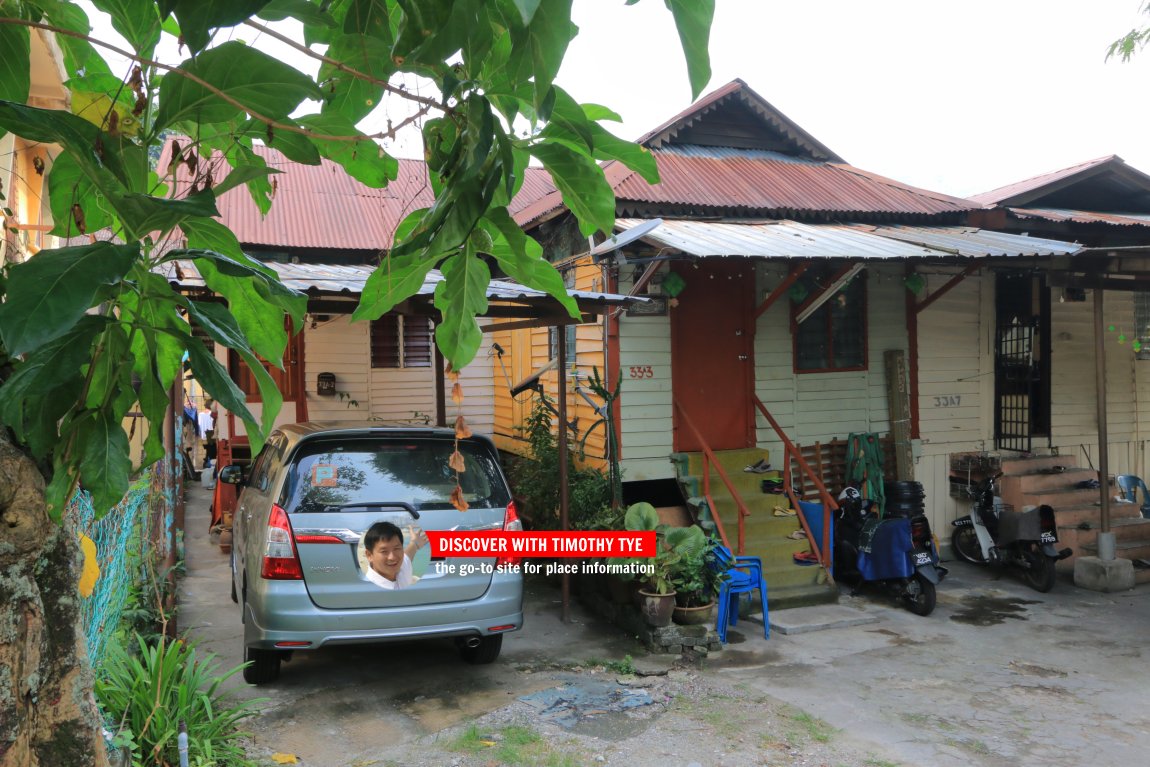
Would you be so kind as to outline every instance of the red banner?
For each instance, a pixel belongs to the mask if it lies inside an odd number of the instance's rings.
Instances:
[[[427,531],[433,557],[649,557],[655,556],[656,538],[654,531],[632,532],[605,531],[601,532],[549,531],[515,532],[443,532]]]

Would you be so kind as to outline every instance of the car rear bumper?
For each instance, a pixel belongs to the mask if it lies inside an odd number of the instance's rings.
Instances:
[[[328,645],[387,642],[430,637],[464,637],[508,633],[523,626],[523,587],[521,577],[497,577],[486,593],[478,599],[462,602],[374,609],[330,610],[317,607],[302,589],[291,589],[302,584],[269,583],[269,597],[275,605],[274,615],[260,609],[262,599],[258,596],[245,606],[245,646],[259,649],[314,649]]]

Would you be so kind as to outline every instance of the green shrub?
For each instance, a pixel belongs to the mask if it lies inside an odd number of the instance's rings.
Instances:
[[[162,640],[152,646],[137,634],[138,655],[130,653],[120,644],[111,645],[95,687],[96,696],[104,712],[117,724],[117,739],[131,747],[133,766],[148,767],[179,764],[178,739],[180,722],[187,726],[190,763],[232,767],[248,764],[238,740],[243,734],[237,729],[242,720],[254,714],[252,707],[262,701],[233,701],[221,687],[226,680],[241,670],[242,665],[218,675],[214,654],[198,660],[194,646],[179,640]]]
[[[560,528],[559,513],[559,458],[555,437],[552,433],[552,416],[542,396],[537,399],[523,429],[529,445],[529,455],[509,462],[509,476],[516,495],[525,504],[524,515],[533,529],[556,529]],[[620,513],[613,510],[610,503],[610,483],[600,471],[592,467],[577,468],[572,455],[568,457],[568,474],[569,527],[578,530],[619,529]]]

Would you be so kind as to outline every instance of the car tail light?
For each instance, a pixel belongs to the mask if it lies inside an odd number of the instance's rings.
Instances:
[[[522,523],[518,516],[516,507],[513,500],[508,505],[505,514],[504,523],[502,528],[503,532],[518,532],[523,530]],[[521,561],[521,557],[511,556],[501,556],[496,559],[495,567],[518,565]]]
[[[302,568],[298,559],[291,529],[287,514],[284,509],[277,505],[273,505],[268,524],[266,549],[261,568],[261,578],[273,580],[303,580]]]

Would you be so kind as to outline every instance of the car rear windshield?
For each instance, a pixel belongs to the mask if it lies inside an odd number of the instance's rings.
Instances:
[[[414,438],[398,440],[362,439],[306,442],[296,455],[284,490],[285,508],[294,513],[329,512],[364,504],[392,503],[409,505],[416,510],[451,508],[450,498],[456,484],[456,472],[448,465],[455,446],[452,440]],[[459,449],[466,469],[457,477],[465,499],[472,508],[504,508],[511,500],[492,450],[481,442],[459,442]]]

